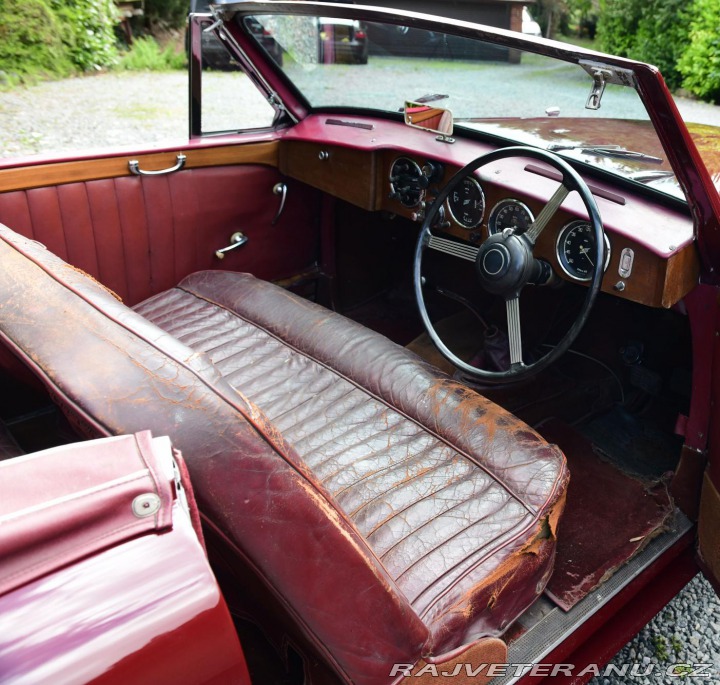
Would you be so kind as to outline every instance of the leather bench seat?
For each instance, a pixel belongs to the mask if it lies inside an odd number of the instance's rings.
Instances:
[[[542,522],[557,513],[566,478],[563,456],[520,421],[477,394],[452,382],[413,354],[367,328],[247,274],[202,271],[186,278],[176,287],[135,306],[136,311],[190,347],[207,355],[226,380],[256,405],[291,444],[365,540],[430,631],[433,651],[446,651],[479,635],[497,635],[528,605],[547,581],[553,565],[549,543],[543,551],[536,538],[547,533]],[[522,555],[535,542],[542,555]],[[505,586],[491,581],[499,574]]]
[[[224,546],[223,558],[250,570],[276,598],[303,637],[343,683],[387,685],[392,665],[443,656],[480,637],[500,635],[542,590],[552,571],[556,528],[564,502],[569,474],[562,453],[509,413],[452,380],[401,347],[343,317],[248,275],[223,272],[200,272],[131,310],[100,284],[39,246],[0,226],[0,340],[39,377],[78,430],[91,437],[151,430],[154,435],[169,435],[185,457],[204,524]]]

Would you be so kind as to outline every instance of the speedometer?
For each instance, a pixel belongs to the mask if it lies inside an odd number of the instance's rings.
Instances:
[[[594,261],[596,257],[596,252],[594,232],[590,222],[579,220],[570,223],[563,227],[558,237],[557,244],[557,257],[562,270],[568,275],[576,280],[585,281],[591,281],[595,266]],[[610,244],[608,238],[604,234],[606,259],[602,269],[606,271],[610,258]]]
[[[453,219],[464,228],[471,229],[477,226],[481,223],[485,209],[485,199],[483,191],[478,181],[471,176],[467,176],[450,195],[447,200],[450,213]]]
[[[500,233],[506,228],[510,228],[514,229],[516,233],[524,233],[534,221],[534,216],[527,206],[523,203],[514,199],[508,198],[501,201],[494,206],[490,214],[488,221],[488,229],[490,234]]]

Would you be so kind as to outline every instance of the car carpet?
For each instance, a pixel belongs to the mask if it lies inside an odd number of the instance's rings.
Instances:
[[[659,429],[656,421],[634,415],[618,405],[608,412],[600,415],[579,427],[580,431],[594,444],[600,448],[607,459],[627,472],[642,478],[657,478],[676,467],[683,441],[681,437]]]
[[[628,475],[606,460],[589,439],[570,426],[552,418],[537,428],[545,439],[558,445],[566,455],[571,476],[565,510],[560,520],[554,572],[545,590],[546,595],[565,611],[569,610],[589,593],[613,575],[615,571],[645,547],[650,540],[664,530],[666,522],[673,515],[674,507],[664,479],[644,480]]]

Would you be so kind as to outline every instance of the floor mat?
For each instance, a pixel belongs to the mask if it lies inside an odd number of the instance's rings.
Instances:
[[[681,447],[683,442],[683,438],[659,430],[652,421],[646,421],[629,413],[621,407],[617,406],[611,411],[597,417],[579,429],[594,444],[602,446],[602,452],[611,462],[622,465],[624,469],[644,478],[657,478],[676,467]]]
[[[661,531],[675,508],[664,483],[660,481],[643,481],[627,475],[611,464],[601,459],[588,439],[570,426],[559,421],[552,420],[537,428],[545,439],[560,446],[567,458],[571,476],[565,510],[559,525],[555,567],[545,593],[566,612],[590,592],[612,575],[614,571],[630,559]]]

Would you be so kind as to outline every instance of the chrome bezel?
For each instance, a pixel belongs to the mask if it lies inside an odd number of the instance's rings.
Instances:
[[[530,219],[530,225],[535,221],[535,217],[533,213],[525,203],[513,198],[505,198],[494,205],[488,217],[488,232],[491,236],[497,232],[494,228],[493,225],[496,220],[496,216],[498,212],[504,205],[513,204],[519,206],[522,210],[526,212]]]
[[[390,183],[391,192],[396,193],[397,191],[394,184],[391,179],[396,175],[392,171],[398,163],[405,162],[414,167],[417,171],[417,178],[421,178],[423,175],[422,167],[412,159],[408,157],[401,156],[396,158],[391,165],[388,179]],[[404,202],[400,199],[398,200],[404,207],[411,208],[419,206],[423,200],[425,195],[425,189],[419,188],[418,201],[411,204]]]
[[[564,263],[561,250],[561,245],[567,235],[575,228],[580,225],[586,225],[592,227],[589,221],[580,219],[572,221],[564,226],[559,233],[556,243],[556,256],[559,266],[565,274],[574,280],[580,282],[590,282],[592,279],[592,275],[585,277],[579,276],[571,271],[569,266]],[[606,272],[610,262],[611,254],[611,246],[607,234],[603,232],[606,249],[606,260],[603,269],[603,273]]]
[[[446,203],[448,211],[454,222],[464,229],[471,230],[481,224],[485,214],[486,206],[486,200],[484,192],[480,183],[474,176],[468,174],[462,181],[462,183],[469,181],[474,184],[480,194],[482,201],[482,209],[479,220],[476,223],[468,224],[458,219],[453,212],[450,200],[450,196],[446,199]]]

